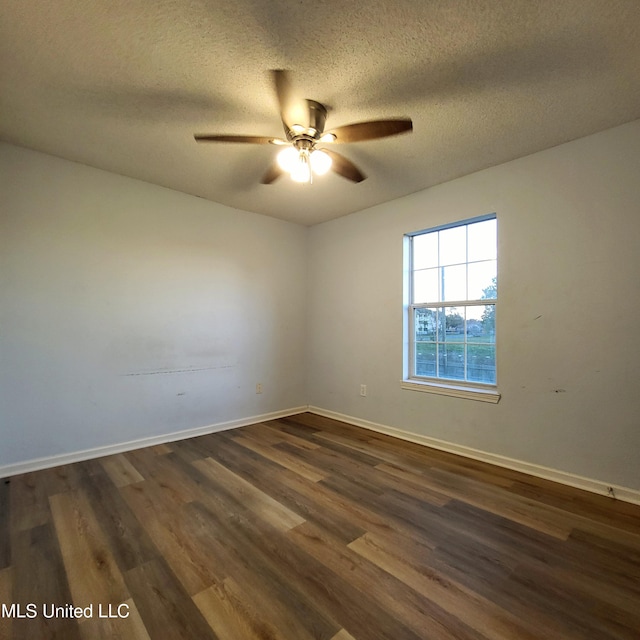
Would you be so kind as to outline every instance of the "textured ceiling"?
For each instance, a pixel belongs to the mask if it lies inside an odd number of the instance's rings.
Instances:
[[[640,117],[640,0],[203,0],[9,0],[0,5],[0,139],[243,209],[307,224],[327,220]],[[288,68],[301,95],[319,101],[330,108],[327,129],[360,120],[409,115],[414,121],[414,132],[394,138],[343,145],[338,150],[361,167],[370,178],[356,185],[332,173],[304,186],[282,178],[269,187],[258,183],[278,148],[227,144],[195,144],[193,133],[235,133],[282,136],[277,104],[268,69]]]

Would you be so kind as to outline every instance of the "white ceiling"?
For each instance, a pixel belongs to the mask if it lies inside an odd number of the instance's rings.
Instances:
[[[10,0],[0,5],[0,139],[247,210],[306,224],[332,219],[454,178],[629,121],[640,118],[640,0],[161,0]],[[283,136],[269,69],[288,68],[300,94],[329,106],[328,129],[360,120],[405,116],[413,118],[415,132],[393,138],[343,145],[338,149],[370,177],[356,185],[334,174],[317,179],[313,185],[297,185],[284,178],[269,186],[258,183],[278,148],[227,144],[196,144],[193,133],[232,133]]]

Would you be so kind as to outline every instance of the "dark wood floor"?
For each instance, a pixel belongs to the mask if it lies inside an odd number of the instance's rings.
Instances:
[[[640,638],[640,508],[414,445],[311,414],[304,414],[235,430],[19,476],[0,483],[0,603],[5,605],[0,618],[0,637],[35,640],[117,638],[256,640],[370,640],[519,639],[599,640]],[[63,617],[66,604],[83,608],[88,617]]]

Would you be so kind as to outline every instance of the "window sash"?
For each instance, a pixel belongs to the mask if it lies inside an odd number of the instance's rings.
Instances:
[[[409,241],[408,262],[408,321],[409,336],[408,347],[408,379],[422,382],[447,383],[463,386],[495,389],[497,385],[497,364],[495,356],[496,343],[494,334],[494,341],[490,343],[469,341],[468,328],[465,311],[465,322],[462,341],[446,341],[446,332],[441,338],[437,333],[435,340],[423,341],[427,344],[435,344],[435,376],[418,375],[416,361],[417,345],[424,343],[416,339],[416,309],[432,309],[436,310],[457,307],[462,309],[466,307],[493,306],[497,310],[497,298],[492,298],[453,300],[440,300],[432,302],[415,303],[414,274],[420,269],[415,269],[414,239],[419,236],[457,227],[465,227],[467,247],[466,262],[458,263],[467,266],[478,261],[469,259],[469,226],[487,220],[497,219],[494,213],[455,223],[449,224],[412,233],[406,234]],[[494,382],[486,382],[469,379],[469,354],[468,345],[484,344],[493,348]],[[460,345],[463,353],[463,366],[464,378],[443,376],[440,370],[441,350],[451,345]],[[438,255],[437,264],[429,267],[443,268]],[[439,298],[443,297],[439,291]]]
[[[462,340],[447,339],[446,329],[444,336],[437,334],[435,340],[416,340],[416,309],[431,309],[438,310],[447,308],[473,306],[492,306],[496,308],[497,299],[483,299],[479,301],[465,301],[452,304],[427,304],[409,305],[409,364],[408,379],[421,381],[450,382],[458,385],[478,387],[495,388],[497,384],[497,363],[495,359],[496,342],[475,341],[469,337],[466,319],[464,327]],[[469,346],[474,347],[486,346],[493,348],[494,366],[494,381],[490,382],[470,379]],[[464,377],[450,377],[440,372],[440,354],[443,349],[454,349],[458,347],[462,350],[463,356],[463,367]],[[421,375],[417,373],[417,367],[416,356],[419,344],[434,345],[436,354],[435,363],[435,375]]]

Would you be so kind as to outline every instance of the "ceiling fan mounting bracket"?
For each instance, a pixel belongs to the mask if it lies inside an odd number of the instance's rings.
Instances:
[[[314,137],[320,137],[324,131],[325,124],[327,116],[327,110],[325,106],[318,102],[311,100],[306,100],[309,108],[309,125],[308,129],[315,132]]]
[[[308,127],[297,123],[285,127],[286,136],[287,140],[295,144],[298,139],[308,139],[314,141],[318,141],[323,134],[327,116],[327,110],[325,106],[318,102],[307,99],[306,101],[308,109]]]

